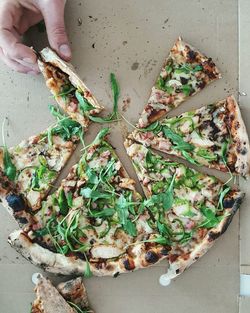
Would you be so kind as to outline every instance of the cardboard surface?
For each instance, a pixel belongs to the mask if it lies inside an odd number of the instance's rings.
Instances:
[[[125,115],[133,124],[137,121],[164,60],[177,37],[181,34],[185,40],[215,60],[224,78],[207,87],[200,93],[180,106],[172,115],[221,99],[230,94],[237,96],[238,79],[238,67],[237,0],[199,0],[195,1],[155,0],[108,0],[104,1],[94,0],[88,1],[72,0],[67,2],[66,15],[66,22],[73,49],[73,64],[77,65],[78,73],[103,105],[111,109],[110,93],[108,77],[111,71],[115,72],[120,83],[122,94],[120,101],[130,98],[131,102]],[[97,313],[128,313],[160,313],[167,312],[234,313],[238,311],[237,297],[239,293],[239,262],[238,225],[239,219],[237,214],[226,234],[218,240],[213,249],[167,288],[161,287],[158,282],[159,276],[166,271],[166,262],[145,270],[123,275],[116,279],[110,278],[93,278],[85,280],[91,304]],[[9,146],[19,143],[22,139],[39,132],[53,122],[46,105],[54,101],[47,90],[42,77],[32,77],[14,73],[1,64],[0,68],[1,92],[0,117],[8,116],[9,120],[7,141]],[[29,305],[34,297],[31,274],[40,270],[25,260],[9,247],[6,241],[9,233],[17,226],[1,206],[0,216],[0,313],[20,313],[29,312]],[[130,174],[136,178],[122,145],[122,139],[128,127],[124,124],[112,126],[111,140]],[[38,34],[35,29],[30,35],[29,43],[38,49],[44,46],[44,34]],[[92,125],[87,136],[87,142],[93,138],[99,129],[96,125]],[[79,154],[74,154],[67,168],[77,161]],[[61,176],[66,176],[67,170]],[[82,24],[78,25],[81,18]],[[55,280],[60,280],[50,275]]]

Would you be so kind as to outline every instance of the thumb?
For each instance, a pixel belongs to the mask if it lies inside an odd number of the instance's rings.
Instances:
[[[44,18],[45,23],[47,31],[48,38],[50,45],[62,58],[66,60],[70,60],[71,56],[71,51],[68,39],[65,28],[64,16],[65,0],[38,0],[38,5]]]

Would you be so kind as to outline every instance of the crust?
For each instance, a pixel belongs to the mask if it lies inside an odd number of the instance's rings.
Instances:
[[[196,261],[206,253],[212,246],[217,238],[218,238],[226,231],[232,220],[235,213],[237,212],[244,197],[244,193],[235,191],[230,194],[230,196],[227,196],[224,200],[225,212],[229,215],[221,221],[217,226],[217,227],[210,230],[208,232],[200,244],[196,246],[194,250],[190,254],[187,258],[181,255],[176,259],[173,262],[169,261],[169,267],[165,277],[170,280],[174,279],[182,273]]]
[[[98,102],[84,83],[78,76],[75,71],[73,66],[69,63],[68,63],[63,60],[51,49],[47,47],[42,50],[39,55],[40,56],[38,60],[38,65],[46,80],[48,87],[52,93],[56,96],[51,87],[49,82],[52,78],[47,75],[47,65],[51,65],[54,67],[58,68],[63,72],[67,74],[70,81],[75,87],[81,89],[84,93],[85,98],[96,108],[90,112],[96,114],[102,111],[103,108]],[[81,113],[67,112],[71,117],[71,118],[76,120],[80,123],[85,127],[87,127],[89,122],[87,117],[84,117]],[[61,97],[56,97],[58,104],[65,110],[65,102],[61,100]]]
[[[29,237],[21,230],[17,230],[10,234],[8,241],[12,247],[16,249],[21,255],[33,264],[42,268],[46,271],[56,274],[69,275],[83,275],[86,269],[87,263],[83,260],[76,257],[68,257],[62,254],[54,253],[31,241]],[[112,260],[112,259],[105,261],[104,259],[97,261],[90,260],[90,269],[94,276],[113,276],[115,277],[122,273],[130,272],[139,269],[145,268],[157,263],[163,259],[166,258],[170,249],[162,246],[153,244],[138,243],[137,245],[132,246],[130,252],[123,255],[118,259]]]
[[[61,283],[56,287],[57,289],[66,301],[68,301],[72,302],[82,309],[85,309],[89,307],[88,297],[87,296],[87,292],[83,282],[83,279],[80,277],[64,282]]]
[[[229,115],[228,121],[228,125],[233,140],[233,144],[234,154],[238,157],[235,164],[235,168],[236,172],[245,177],[249,176],[250,172],[250,151],[249,140],[245,125],[238,105],[233,95],[226,98],[226,103]]]

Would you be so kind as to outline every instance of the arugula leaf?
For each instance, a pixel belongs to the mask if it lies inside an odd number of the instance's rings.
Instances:
[[[72,208],[73,204],[73,196],[72,192],[68,192],[66,195],[68,207]]]
[[[70,83],[63,85],[61,89],[61,92],[55,96],[60,97],[64,97],[62,98],[66,99],[66,96],[70,94],[76,90],[76,88]]]
[[[104,218],[113,216],[115,213],[116,212],[115,209],[111,208],[106,208],[101,211],[93,210],[91,210],[91,216],[95,217],[96,218]]]
[[[179,150],[192,151],[194,150],[194,146],[193,145],[188,143],[184,141],[182,137],[176,133],[166,126],[163,127],[163,132],[165,136],[171,140],[175,146],[174,148],[178,149]]]
[[[217,218],[215,214],[211,209],[204,207],[202,207],[201,210],[202,214],[206,217],[206,220],[198,227],[207,228],[212,228],[216,226],[220,221],[220,219],[218,216]]]
[[[88,187],[86,188],[82,188],[80,193],[83,197],[91,199],[94,201],[98,200],[99,199],[109,199],[110,197],[110,193],[104,193],[97,190],[92,190],[92,189]]]
[[[17,171],[15,166],[13,162],[12,161],[11,156],[9,152],[5,141],[4,132],[4,128],[7,118],[5,118],[2,125],[2,139],[4,148],[3,149],[3,162],[4,174],[12,181],[14,181],[16,177]]]
[[[191,157],[189,153],[184,150],[182,151],[181,152],[184,158],[192,164],[199,166],[201,166],[195,159]]]
[[[153,242],[163,245],[170,245],[170,243],[169,239],[166,238],[161,236],[159,236],[153,239],[148,240],[145,242]]]
[[[86,264],[86,268],[84,273],[84,277],[89,278],[93,276],[93,273],[91,271],[89,262],[85,254]]]
[[[190,85],[186,84],[187,85],[182,85],[181,90],[182,88],[182,92],[183,92],[185,96],[189,96],[192,90],[192,87]]]
[[[68,214],[69,208],[68,201],[65,194],[64,189],[61,189],[58,196],[58,203],[60,211],[60,213],[64,216],[66,216]]]
[[[52,145],[52,137],[53,135],[57,135],[59,136],[66,141],[71,140],[73,136],[77,136],[82,142],[84,144],[83,136],[84,134],[83,128],[80,123],[69,118],[64,115],[57,109],[52,105],[49,105],[49,109],[52,115],[57,118],[57,125],[56,125],[48,130],[47,134],[48,138],[48,142]]]
[[[197,155],[209,161],[212,161],[217,160],[217,155],[216,155],[208,150],[204,148],[199,148],[197,152]]]
[[[176,177],[176,173],[175,173],[172,179],[167,191],[161,194],[163,207],[165,211],[169,210],[173,205],[174,198],[173,197],[173,185]]]
[[[203,71],[201,70],[203,70],[203,66],[201,65],[197,65],[193,68],[193,72]]]
[[[10,154],[6,146],[4,148],[3,162],[4,168],[4,174],[12,181],[14,181],[15,180],[17,171],[15,166],[12,161]]]
[[[132,221],[129,218],[129,212],[128,208],[130,204],[129,204],[127,200],[124,196],[122,193],[116,203],[116,207],[118,215],[118,218],[120,223],[123,227],[123,228],[128,234],[132,236],[136,236],[137,232],[136,228]]]
[[[77,89],[75,92],[75,95],[79,103],[79,109],[84,113],[91,110],[95,109],[95,107],[91,104],[89,102]]]
[[[227,140],[223,142],[221,154],[223,162],[227,167],[227,155],[229,143]]]
[[[128,219],[125,223],[123,228],[124,228],[125,231],[130,235],[134,237],[137,235],[137,230],[135,225],[132,221]]]
[[[137,129],[141,132],[154,131],[159,130],[161,129],[161,125],[160,125],[159,121],[157,121],[151,124],[147,127],[145,128],[143,128]]]
[[[109,116],[105,117],[101,117],[89,115],[89,119],[97,123],[108,123],[116,121],[119,119],[118,112],[118,100],[120,93],[120,91],[118,83],[113,72],[110,75],[110,82],[113,95],[113,111]]]
[[[230,187],[225,187],[227,188],[223,188],[219,195],[219,198],[218,205],[217,209],[220,211],[224,210],[223,201],[226,195],[231,189]]]

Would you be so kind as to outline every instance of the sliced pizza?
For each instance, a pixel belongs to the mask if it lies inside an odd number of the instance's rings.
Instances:
[[[214,177],[200,173],[181,164],[162,157],[156,154],[150,149],[140,144],[134,142],[128,139],[125,143],[126,150],[133,163],[136,172],[143,189],[148,200],[147,204],[151,220],[149,220],[150,226],[154,231],[158,231],[168,242],[171,247],[167,257],[170,265],[166,278],[171,279],[179,275],[188,267],[202,256],[213,244],[216,239],[225,232],[231,221],[235,213],[239,207],[244,195],[242,192],[232,189]]]
[[[96,99],[80,78],[77,75],[71,64],[68,63],[62,60],[54,51],[47,47],[39,53],[38,65],[45,78],[47,86],[55,98],[61,108],[74,120],[80,123],[83,127],[87,127],[89,123],[89,115],[94,116],[102,111],[103,107],[98,103]]]
[[[54,287],[50,280],[39,275],[35,289],[36,295],[37,297],[33,303],[32,302],[31,313],[82,313],[80,312],[88,313],[86,312],[93,313],[93,311],[89,309],[86,291],[81,278],[74,279],[64,283],[59,284],[57,287]]]
[[[136,141],[160,151],[178,156],[186,159],[190,162],[197,165],[203,165],[223,171],[229,171],[232,173],[241,175],[245,177],[249,175],[250,167],[250,152],[249,141],[246,129],[238,104],[232,95],[221,101],[205,106],[193,111],[187,112],[172,118],[167,118],[161,121],[151,124],[145,131],[138,129],[133,132],[132,136]]]
[[[25,207],[27,211],[34,211],[39,209],[42,201],[47,195],[56,179],[75,149],[77,143],[83,136],[82,126],[77,122],[70,119],[62,115],[53,107],[50,108],[57,117],[57,123],[50,127],[46,130],[37,135],[33,136],[14,147],[7,149],[6,145],[0,149],[0,198],[4,206],[8,208],[20,223],[26,223],[25,217],[21,213]]]
[[[169,249],[168,244],[153,231],[147,222],[149,215],[145,209],[146,203],[135,190],[135,182],[129,177],[110,144],[104,139],[109,129],[102,129],[92,144],[86,148],[80,161],[72,169],[57,191],[51,195],[42,203],[42,209],[33,216],[31,222],[22,229],[11,234],[9,238],[10,244],[25,257],[36,265],[42,266],[45,270],[66,275],[76,274],[88,276],[92,273],[99,276],[104,275],[112,275],[116,276],[120,273],[127,272],[140,268],[148,267],[166,257]]]
[[[171,50],[169,55],[165,61],[156,83],[153,87],[147,104],[142,113],[139,122],[139,127],[142,128],[147,127],[148,125],[164,116],[171,110],[178,106],[189,97],[194,95],[204,88],[207,85],[213,81],[221,77],[219,71],[212,60],[185,42],[179,37]]]

